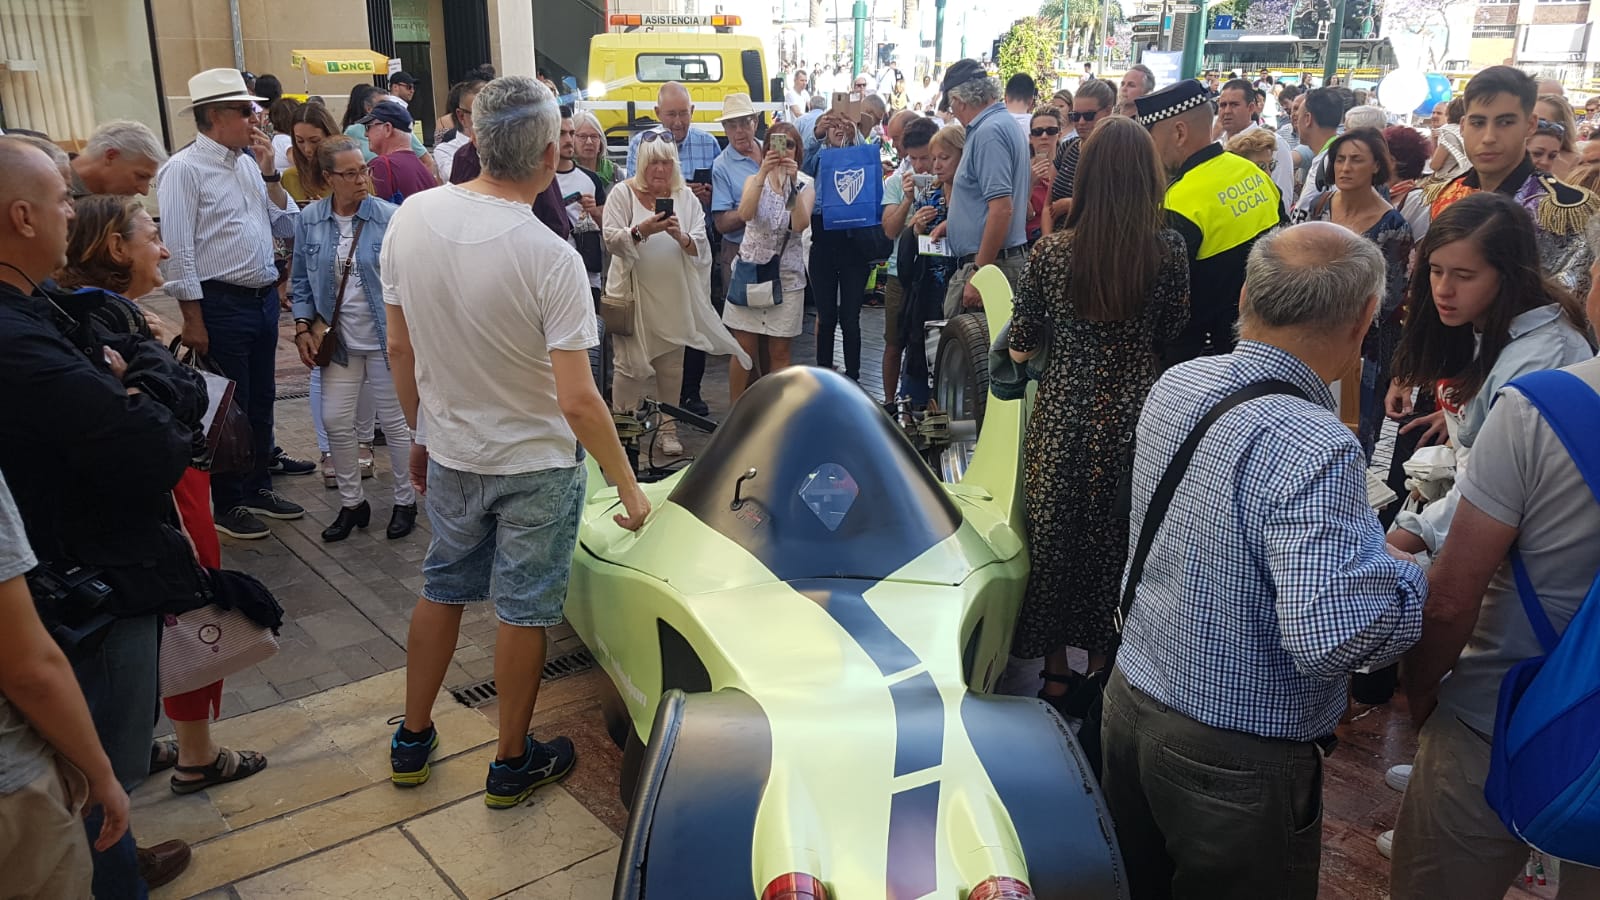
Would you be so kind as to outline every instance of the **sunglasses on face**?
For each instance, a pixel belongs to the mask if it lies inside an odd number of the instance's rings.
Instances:
[[[1070,121],[1075,123],[1081,121],[1093,121],[1104,110],[1095,110],[1097,111],[1087,113],[1071,112],[1067,114]]]
[[[1035,127],[1030,129],[1030,133],[1032,137],[1051,136],[1058,136],[1061,130],[1060,126],[1046,126],[1044,127]]]

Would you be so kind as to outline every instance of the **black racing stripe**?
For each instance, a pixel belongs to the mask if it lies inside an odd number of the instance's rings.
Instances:
[[[896,793],[892,796],[888,836],[886,899],[891,900],[910,900],[927,896],[937,888],[937,864],[936,857],[939,784],[936,782]]]
[[[839,582],[797,581],[792,584],[793,588],[819,605],[860,645],[885,677],[918,665],[919,660],[913,651],[893,633],[867,603],[855,585]]]
[[[1108,900],[1128,897],[1127,880],[1116,844],[1111,818],[1083,753],[1061,719],[1041,700],[968,694],[963,697],[960,709],[963,727],[1017,833],[1028,873],[1027,881],[1038,900]]]
[[[935,681],[927,671],[892,685],[889,689],[894,704],[896,725],[896,746],[894,775],[897,777],[938,766],[942,760],[944,713],[942,701]]]
[[[697,896],[721,898],[751,896],[751,849],[755,843],[757,816],[771,771],[773,737],[766,713],[755,699],[737,690],[688,695],[683,699],[675,738],[657,785],[644,853],[627,857],[627,864],[640,874],[641,888],[636,897],[655,898]]]

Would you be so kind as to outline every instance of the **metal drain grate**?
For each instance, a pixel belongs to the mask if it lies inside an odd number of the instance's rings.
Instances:
[[[576,650],[549,660],[542,669],[542,679],[545,683],[591,670],[595,665],[595,660],[587,647]],[[469,708],[477,708],[487,704],[497,698],[498,693],[494,678],[489,679],[450,689],[451,696],[459,703]]]

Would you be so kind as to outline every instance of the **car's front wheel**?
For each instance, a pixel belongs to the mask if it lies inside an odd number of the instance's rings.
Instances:
[[[951,440],[938,449],[934,469],[946,483],[955,483],[961,480],[971,459],[985,412],[989,388],[988,358],[990,337],[985,313],[976,312],[960,314],[948,320],[942,330],[935,359],[933,399],[939,410],[949,415]]]

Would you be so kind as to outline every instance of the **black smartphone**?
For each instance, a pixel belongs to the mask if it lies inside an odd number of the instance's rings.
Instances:
[[[691,183],[708,185],[712,183],[712,170],[709,168],[700,168],[695,171],[691,179]]]
[[[657,198],[654,203],[654,210],[658,217],[671,217],[674,213],[674,200],[671,198]]]

